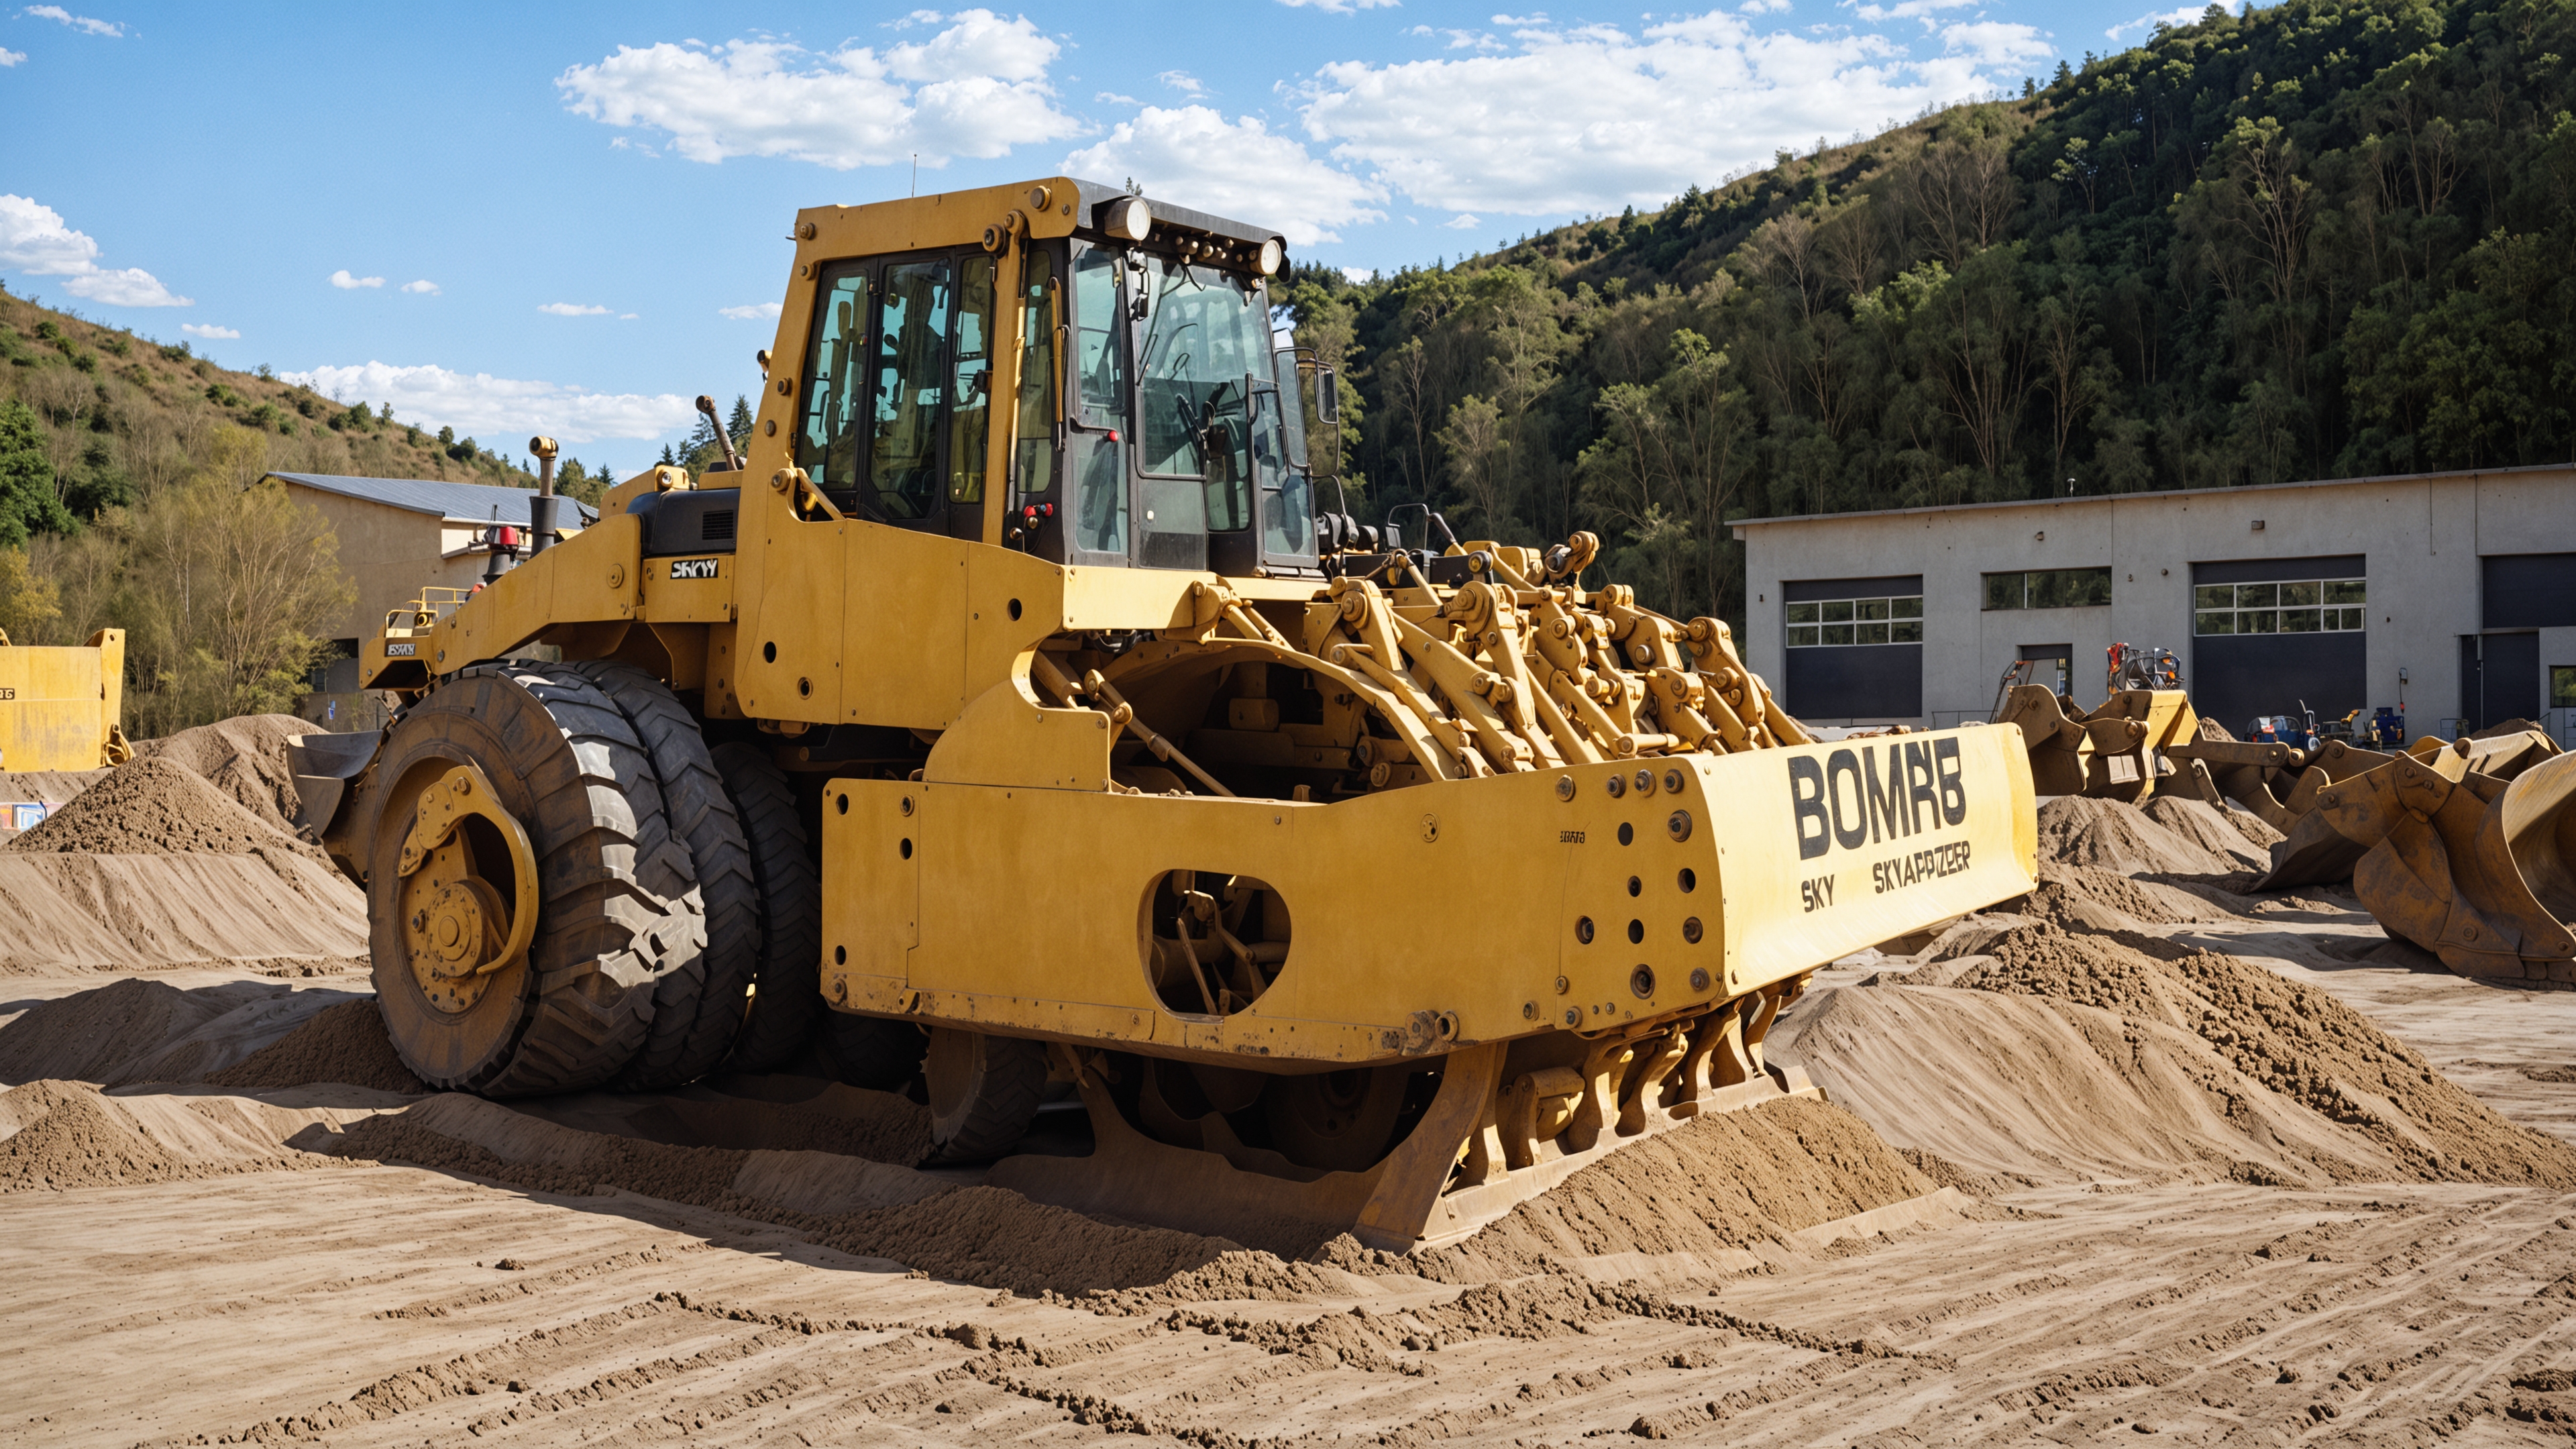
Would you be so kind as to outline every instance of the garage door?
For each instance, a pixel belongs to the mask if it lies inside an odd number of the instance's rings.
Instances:
[[[2254,715],[2296,714],[2304,703],[2321,721],[2366,708],[2368,596],[2365,555],[2194,563],[2194,623],[2188,684],[2196,710],[2241,733]]]
[[[1920,575],[1783,582],[1786,641],[1785,705],[1794,716],[1816,723],[1906,721],[1922,717],[1922,581]]]

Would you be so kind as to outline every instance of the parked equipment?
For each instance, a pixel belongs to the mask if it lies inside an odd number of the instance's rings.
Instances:
[[[2180,661],[2172,652],[2160,647],[2141,647],[2115,642],[2108,649],[2109,665],[2107,673],[2106,695],[2135,690],[2181,691],[2184,687]]]
[[[1095,1134],[1090,1157],[1005,1156],[988,1179],[1047,1201],[1187,1227],[1238,1212],[1323,1224],[1392,1250],[1458,1237],[1618,1146],[1679,1122],[1811,1090],[1802,1072],[1764,1061],[1764,1031],[1821,962],[2030,889],[2034,845],[2026,754],[2010,731],[1982,727],[1820,744],[1780,708],[1716,619],[1670,620],[1583,576],[1599,541],[1409,549],[1336,518],[1321,545],[1304,424],[1337,425],[1332,371],[1271,342],[1269,288],[1285,261],[1275,233],[1061,178],[797,215],[795,268],[740,469],[653,469],[608,492],[598,522],[448,610],[425,601],[365,646],[369,684],[411,699],[324,829],[327,846],[369,890],[379,1001],[402,1059],[432,1085],[500,1094],[681,1083],[723,1061],[764,1070],[802,1050],[818,1002],[844,1076],[882,1086],[921,1075],[942,1160],[1003,1157],[1049,1093],[1079,1094]],[[504,658],[550,644],[562,664]]]
[[[124,763],[132,754],[121,728],[124,631],[110,628],[96,632],[83,647],[15,646],[0,632],[0,772],[83,771]]]
[[[2452,744],[2428,738],[2395,755],[2354,749],[2310,768],[2329,776],[2277,846],[2265,889],[2352,878],[2357,896],[2385,928],[2430,950],[2459,975],[2576,983],[2576,758],[2563,754],[2544,732],[2517,722]]]

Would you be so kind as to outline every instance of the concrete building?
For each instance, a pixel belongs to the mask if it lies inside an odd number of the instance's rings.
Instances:
[[[395,479],[273,472],[297,502],[315,508],[337,531],[339,567],[356,585],[356,599],[348,613],[330,627],[329,634],[354,658],[358,640],[380,628],[388,611],[418,596],[425,585],[469,589],[482,582],[493,547],[476,539],[497,520],[525,534],[533,491],[442,480]],[[567,537],[597,515],[567,499],[560,513],[560,529]]]
[[[2239,732],[2252,716],[2314,709],[2320,720],[2402,705],[2412,734],[2453,734],[2517,716],[2544,720],[2567,744],[2576,733],[2576,466],[2552,466],[1737,521],[1732,527],[1746,546],[1746,657],[1800,717],[1820,723],[1903,723],[1944,726],[1989,715],[2004,671],[2018,660],[2040,660],[2033,681],[2058,685],[2088,709],[2105,695],[2106,650],[2115,643],[2168,648],[2180,657],[2197,709]]]

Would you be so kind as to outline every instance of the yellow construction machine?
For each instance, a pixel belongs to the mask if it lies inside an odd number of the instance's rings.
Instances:
[[[608,492],[597,523],[458,603],[424,599],[365,646],[365,683],[408,700],[324,827],[327,846],[370,893],[378,999],[402,1058],[431,1084],[497,1094],[661,1085],[790,1062],[815,1021],[846,1078],[925,1092],[940,1160],[1003,1157],[1046,1099],[1088,1107],[1089,1156],[1008,1155],[987,1179],[1045,1200],[1190,1228],[1256,1218],[1346,1228],[1390,1250],[1454,1238],[1620,1145],[1679,1122],[1814,1089],[1763,1054],[1764,1031],[1819,964],[2030,889],[2035,833],[2027,755],[2013,731],[1984,727],[1817,742],[1780,708],[1716,619],[1671,620],[1584,576],[1598,545],[1588,534],[1548,548],[1384,534],[1317,506],[1304,428],[1336,425],[1332,374],[1272,334],[1278,234],[1086,181],[1056,179],[796,215],[794,264],[751,435],[719,470],[654,469]]]
[[[2542,731],[2520,720],[2453,742],[2421,737],[2403,751],[2375,751],[2335,737],[2308,751],[2286,743],[2236,740],[2196,714],[2181,690],[2117,691],[2090,713],[2042,685],[2012,687],[1996,717],[2022,730],[2036,792],[2145,802],[2161,785],[2215,806],[2240,806],[2283,833],[2270,868],[2253,885],[2268,890],[2352,880],[2359,900],[2386,929],[2429,949],[2460,975],[2576,984],[2576,764]]]
[[[110,628],[96,632],[83,647],[15,646],[0,632],[0,772],[85,771],[123,763],[131,753],[121,728],[124,631]]]

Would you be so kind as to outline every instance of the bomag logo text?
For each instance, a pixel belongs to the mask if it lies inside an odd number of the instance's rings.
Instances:
[[[1795,756],[1786,761],[1801,859],[1815,859],[1837,845],[1847,851],[1961,824],[1968,812],[1959,740],[1939,738],[1926,741],[1889,740],[1887,744],[1840,748],[1823,757]]]

